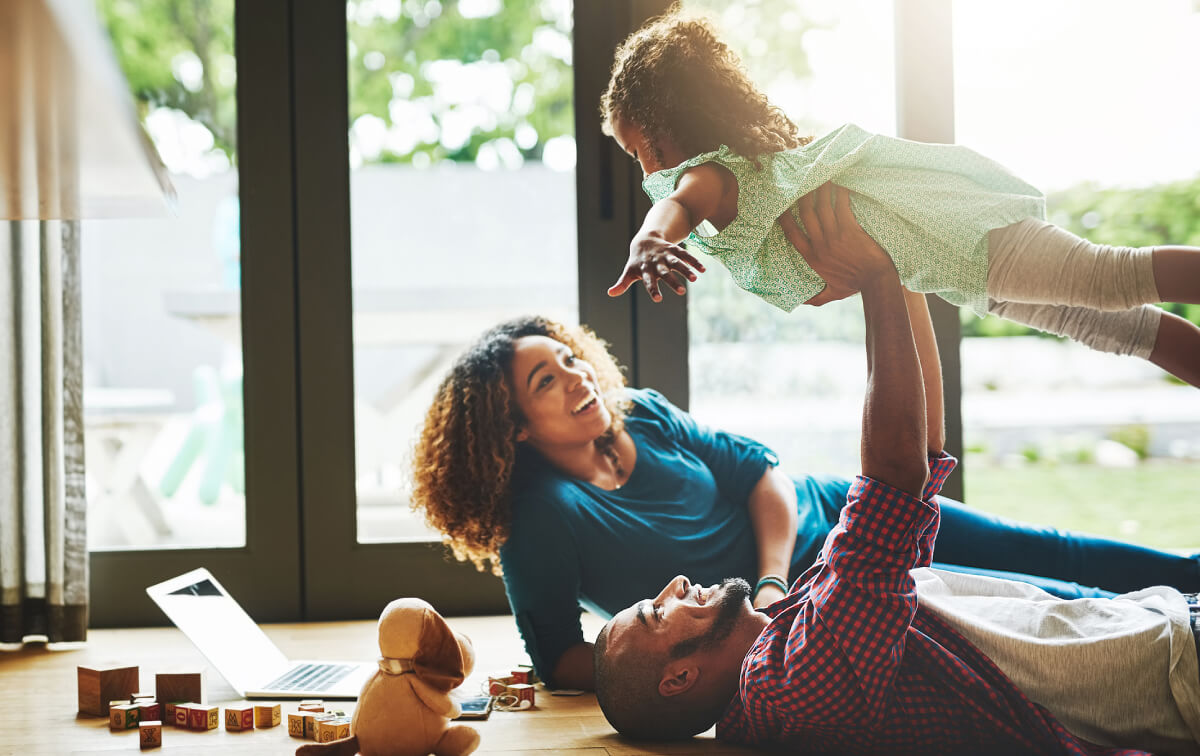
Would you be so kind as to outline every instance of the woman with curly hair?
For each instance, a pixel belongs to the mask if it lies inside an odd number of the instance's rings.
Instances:
[[[1161,301],[1200,303],[1200,248],[1177,246],[1130,248],[1097,245],[1045,222],[1044,195],[993,161],[958,145],[926,144],[872,134],[850,123],[815,141],[799,135],[797,127],[755,87],[710,21],[674,9],[635,32],[618,48],[609,85],[602,99],[603,130],[640,164],[646,176],[642,187],[655,203],[631,243],[627,264],[608,294],[618,296],[640,280],[654,301],[661,301],[660,281],[683,295],[681,276],[693,281],[704,266],[680,245],[686,238],[719,259],[740,287],[789,312],[802,303],[818,305],[856,293],[827,286],[789,242],[799,232],[793,209],[798,199],[830,181],[850,190],[852,210],[863,228],[886,250],[908,290],[936,294],[955,305],[970,307],[979,316],[991,314],[1074,339],[1100,351],[1141,356],[1190,384],[1200,386],[1200,327],[1152,305]]]
[[[501,575],[517,625],[539,675],[552,687],[592,689],[592,644],[585,642],[580,622],[580,606],[607,618],[682,572],[705,584],[737,576],[756,586],[754,605],[760,608],[784,596],[788,584],[809,567],[845,503],[851,479],[823,475],[785,476],[772,450],[750,439],[705,427],[653,389],[626,389],[620,370],[602,342],[585,327],[570,327],[539,317],[528,317],[496,325],[467,349],[444,379],[427,414],[414,459],[414,505],[444,536],[458,558]],[[1064,597],[1104,595],[1160,583],[1191,591],[1200,589],[1198,561],[1104,539],[1011,522],[944,499],[938,547],[939,567],[1026,580]],[[926,311],[912,320],[933,343]]]

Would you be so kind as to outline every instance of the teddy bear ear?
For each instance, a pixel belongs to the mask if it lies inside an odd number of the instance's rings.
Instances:
[[[414,670],[418,677],[435,688],[447,692],[461,684],[465,676],[464,662],[457,638],[443,618],[434,611],[427,611],[422,626],[421,635],[417,653],[413,658]]]

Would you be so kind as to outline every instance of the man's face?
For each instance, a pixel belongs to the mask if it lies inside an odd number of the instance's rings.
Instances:
[[[608,640],[609,648],[620,653],[631,651],[654,655],[665,654],[675,660],[695,655],[701,659],[721,660],[726,656],[741,658],[746,649],[724,643],[738,626],[754,619],[755,612],[750,602],[751,588],[740,578],[727,579],[720,584],[707,587],[693,585],[685,576],[677,576],[654,598],[640,601],[617,614],[610,622]]]

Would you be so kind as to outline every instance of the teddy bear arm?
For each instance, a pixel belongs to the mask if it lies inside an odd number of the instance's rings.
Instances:
[[[413,689],[424,704],[437,715],[451,719],[458,717],[461,713],[461,708],[444,692],[428,684],[419,678],[415,678],[411,682]]]
[[[480,737],[476,729],[463,725],[453,725],[446,730],[433,749],[435,756],[466,756],[476,750],[480,741]]]

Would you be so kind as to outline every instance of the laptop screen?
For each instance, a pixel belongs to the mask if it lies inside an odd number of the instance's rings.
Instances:
[[[147,588],[147,593],[196,646],[211,664],[239,694],[263,684],[282,671],[288,664],[287,658],[208,571],[201,568]]]

